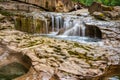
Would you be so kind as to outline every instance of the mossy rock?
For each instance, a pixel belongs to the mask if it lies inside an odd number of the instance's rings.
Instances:
[[[45,21],[38,19],[33,19],[33,17],[31,16],[26,17],[20,16],[16,18],[15,23],[15,27],[18,31],[19,30],[30,33],[45,33],[46,31],[45,27],[43,27],[47,25],[45,25]]]
[[[15,23],[15,27],[18,31],[19,30],[26,32],[31,32],[29,33],[33,32],[33,26],[32,28],[33,24],[33,19],[30,17],[23,17],[19,16],[21,17],[16,18]]]
[[[34,26],[35,24],[34,28],[35,26],[35,33],[42,33],[44,29],[43,28],[44,21],[37,19],[34,20]]]
[[[9,11],[4,10],[0,10],[0,14],[4,15],[5,16],[14,16],[15,14]]]
[[[111,6],[107,6],[103,5],[101,6],[103,11],[111,11],[115,9]]]
[[[102,20],[108,20],[106,16],[105,17],[104,13],[98,12],[94,12],[93,15],[95,18]]]

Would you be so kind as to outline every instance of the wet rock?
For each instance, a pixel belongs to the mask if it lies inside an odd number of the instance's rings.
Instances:
[[[37,15],[33,15],[29,16],[27,13],[28,16],[23,15],[22,17],[22,15],[18,16],[15,20],[15,27],[18,31],[19,30],[30,33],[39,33],[44,34],[49,32],[47,31],[50,31],[48,27],[49,26],[49,22],[47,20],[44,16],[37,14],[39,15],[36,14]],[[38,17],[39,16],[39,19]]]

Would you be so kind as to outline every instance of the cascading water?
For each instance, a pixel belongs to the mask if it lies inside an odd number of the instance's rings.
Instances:
[[[63,26],[65,29],[66,30],[72,27],[73,27],[73,20],[69,17],[68,17],[64,19],[64,23]]]
[[[55,16],[56,24],[56,30],[59,31],[60,25],[60,20],[58,15],[56,18]]]
[[[79,32],[80,31],[79,28],[80,27],[79,24],[75,24],[73,27],[67,30],[63,33],[63,35],[70,36],[75,36],[80,34],[77,34],[77,30]]]
[[[86,19],[85,17],[73,15],[68,14],[54,13],[48,13],[44,12],[46,13],[40,13],[36,15],[37,14],[35,14],[38,19],[39,17],[39,19],[44,21],[45,23],[43,27],[44,28],[43,30],[45,31],[44,34],[43,33],[43,31],[41,35],[44,35],[55,37],[60,37],[60,36],[65,38],[65,36],[68,40],[69,38],[71,39],[73,38],[79,40],[79,42],[81,38],[81,40],[86,39],[88,40],[89,36],[90,35],[86,34],[86,31],[89,32],[85,29],[87,29],[85,24],[83,23],[87,23],[84,21],[89,21],[90,23],[91,19],[92,18],[88,18]],[[94,36],[97,37],[95,31],[96,33],[95,29],[93,32],[95,33]],[[49,21],[51,22],[49,25]]]
[[[59,31],[60,27],[61,29],[63,25],[62,24],[63,20],[62,22],[62,16],[61,16],[57,15],[59,16],[55,16],[55,22],[51,22],[57,25],[54,27],[56,27],[56,31]]]
[[[55,18],[52,14],[51,16],[52,20],[52,32],[55,32]]]
[[[84,26],[80,27],[82,28],[82,37],[85,37],[85,31],[86,27]]]

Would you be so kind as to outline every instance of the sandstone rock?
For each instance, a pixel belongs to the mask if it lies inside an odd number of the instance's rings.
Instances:
[[[1,14],[0,15],[0,21],[6,17]]]
[[[6,4],[10,4],[11,5],[7,5],[5,6],[9,9],[12,9],[17,10],[15,9],[23,11],[29,11],[27,12],[32,11],[36,11],[34,10],[39,11],[39,9],[43,10],[44,8],[44,10],[53,11],[62,12],[66,12],[72,9],[70,8],[73,8],[74,4],[72,1],[68,0],[62,1],[64,0],[44,0],[38,1],[40,0],[36,1],[38,0],[19,0],[17,4],[17,2],[16,0],[13,1],[16,1],[16,3],[12,4],[12,2],[10,1]]]

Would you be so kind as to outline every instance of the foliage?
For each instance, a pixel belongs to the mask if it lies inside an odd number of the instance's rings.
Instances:
[[[86,6],[90,6],[93,2],[99,2],[105,5],[112,6],[120,6],[120,0],[73,0],[71,1],[79,2],[86,5]]]

